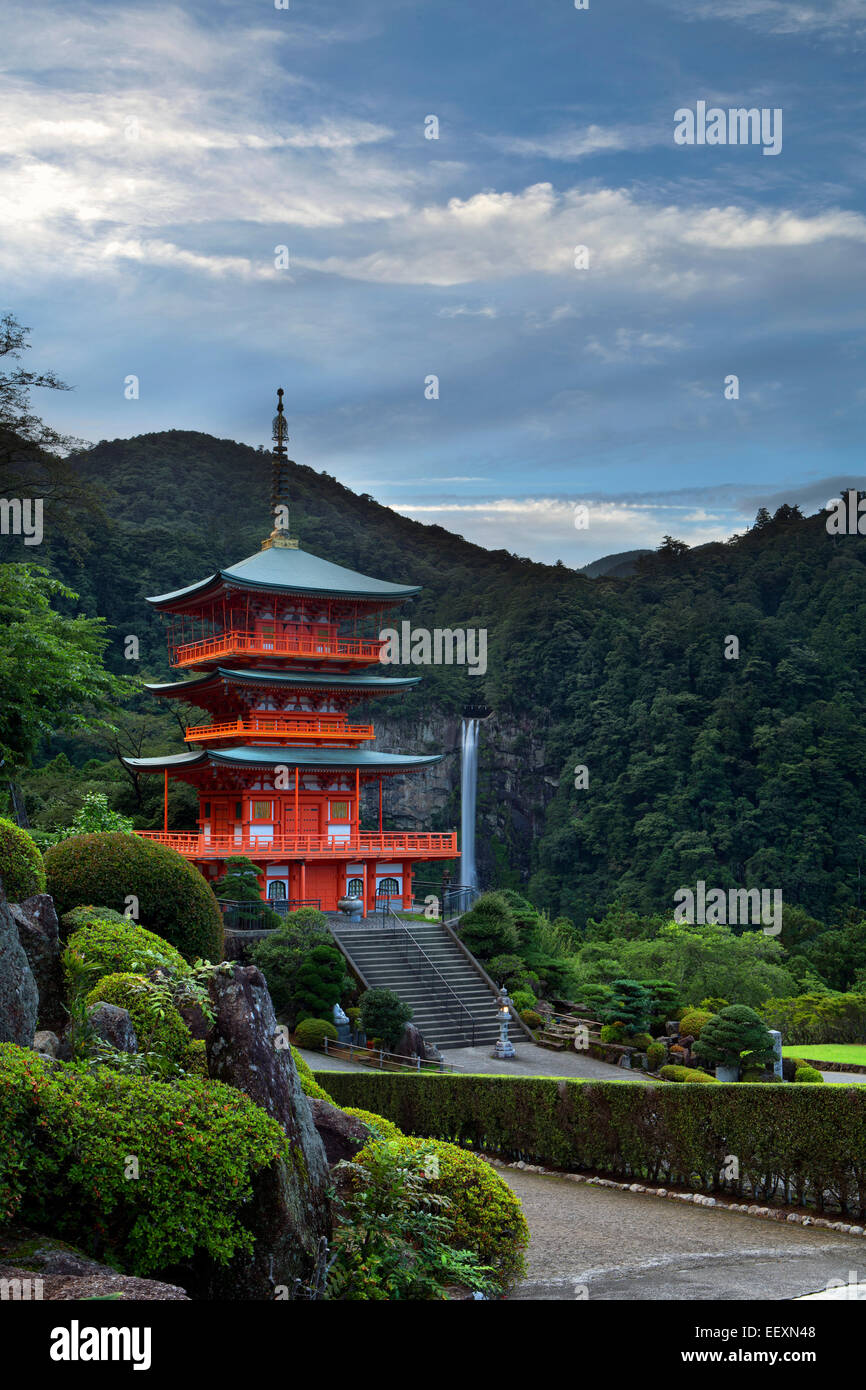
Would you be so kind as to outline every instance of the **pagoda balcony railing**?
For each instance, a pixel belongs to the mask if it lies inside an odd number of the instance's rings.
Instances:
[[[186,728],[185,741],[189,743],[198,743],[210,740],[236,737],[282,742],[287,739],[331,739],[339,741],[361,742],[374,739],[374,725],[349,725],[338,716],[326,717],[294,717],[238,719],[234,721]]]
[[[296,656],[368,663],[378,660],[385,640],[346,639],[293,636],[282,637],[243,631],[229,631],[202,640],[170,645],[170,663],[176,667],[194,666],[210,660],[248,655],[265,657],[282,656]]]
[[[163,844],[192,859],[223,858],[228,855],[245,854],[258,858],[277,859],[285,858],[302,859],[345,859],[353,856],[455,858],[457,851],[457,832],[364,832],[333,836],[294,834],[251,835],[175,833],[136,831],[141,837]]]

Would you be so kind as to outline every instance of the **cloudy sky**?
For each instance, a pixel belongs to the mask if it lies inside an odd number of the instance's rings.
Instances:
[[[799,501],[812,511],[847,482],[862,482],[863,348],[866,3],[862,0],[590,0],[586,11],[565,0],[336,0],[207,0],[199,4],[3,2],[0,105],[0,280],[3,304],[34,330],[30,366],[53,367],[76,389],[38,402],[52,424],[91,441],[177,427],[268,445],[275,387],[285,387],[293,456],[422,521],[434,521],[483,544],[573,565],[674,534],[694,544],[742,529],[762,502]],[[698,105],[781,109],[783,149],[674,143],[674,112]],[[739,377],[739,400],[725,399],[725,377]],[[577,505],[589,506],[589,527],[574,527]],[[137,401],[123,395],[130,374],[141,382]],[[424,397],[429,377],[438,377],[438,400]]]

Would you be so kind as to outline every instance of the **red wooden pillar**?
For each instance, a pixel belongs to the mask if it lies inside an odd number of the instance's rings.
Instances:
[[[305,862],[301,859],[300,866],[300,898],[302,902],[304,901],[306,896],[305,885]]]
[[[296,765],[295,776],[294,800],[295,824],[294,828],[296,837],[299,837],[300,833],[299,808],[299,770]]]
[[[360,775],[359,768],[356,767],[355,776],[355,805],[356,837],[360,842]]]
[[[363,909],[362,917],[366,917],[367,913],[368,885],[368,865],[366,859],[362,860],[363,878],[363,887],[362,891]]]
[[[164,834],[167,835],[168,829],[168,808],[167,804],[168,792],[168,771],[166,767],[164,770]]]

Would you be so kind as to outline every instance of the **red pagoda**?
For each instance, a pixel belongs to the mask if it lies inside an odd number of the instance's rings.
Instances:
[[[259,867],[261,895],[276,905],[313,903],[333,912],[342,897],[361,897],[364,915],[380,896],[411,907],[413,866],[420,861],[457,858],[456,833],[384,832],[382,820],[382,778],[414,772],[438,762],[442,756],[413,756],[375,752],[373,724],[350,724],[351,705],[413,687],[420,678],[392,678],[378,662],[383,644],[376,635],[384,615],[420,590],[369,577],[302,551],[288,528],[286,426],[280,389],[274,435],[272,504],[277,524],[260,551],[185,588],[146,600],[167,617],[170,663],[193,678],[147,686],[156,696],[183,700],[207,711],[212,722],[186,729],[187,752],[158,758],[126,758],[126,765],[140,772],[163,773],[165,805],[163,832],[141,832],[179,851],[211,879],[222,875],[228,855],[246,855]],[[167,822],[168,779],[183,780],[198,788],[198,834],[170,834]],[[370,781],[378,786],[377,828],[361,828],[361,788]]]

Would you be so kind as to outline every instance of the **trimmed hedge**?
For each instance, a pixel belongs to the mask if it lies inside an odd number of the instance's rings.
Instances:
[[[17,903],[37,894],[44,893],[46,886],[46,874],[41,852],[31,837],[9,819],[0,817],[0,879],[7,898],[10,902]]]
[[[218,963],[223,957],[223,930],[221,912],[212,890],[198,870],[173,849],[132,834],[112,832],[72,837],[50,848],[45,857],[49,889],[59,916],[84,903],[99,902],[122,912],[129,894],[138,898],[139,914],[152,931],[168,940],[190,962],[200,957]]]
[[[144,1277],[205,1252],[221,1264],[252,1248],[253,1238],[247,1226],[255,1175],[280,1158],[291,1163],[290,1146],[281,1126],[239,1090],[221,1083],[189,1077],[167,1084],[101,1069],[85,1073],[65,1064],[50,1066],[35,1052],[2,1043],[0,1057],[0,1222],[13,1219],[54,1233],[133,1274]],[[126,1155],[138,1158],[139,1177],[131,1181],[126,1169]]]
[[[396,1125],[383,1117],[368,1111],[353,1107],[342,1107],[344,1113],[360,1121],[371,1130],[374,1137],[386,1140],[398,1140],[405,1137]]]
[[[583,1081],[538,1077],[328,1072],[327,1085],[337,1104],[361,1107],[390,1118],[404,1133],[443,1139],[554,1167],[597,1171],[619,1179],[689,1183],[692,1174],[700,1174],[705,1189],[771,1193],[774,1183],[786,1184],[790,1200],[803,1204],[810,1193],[819,1209],[828,1204],[866,1218],[866,1087],[855,1085],[796,1086],[736,1083],[682,1086]],[[737,1154],[740,1178],[737,1183],[722,1180],[727,1156]]]

